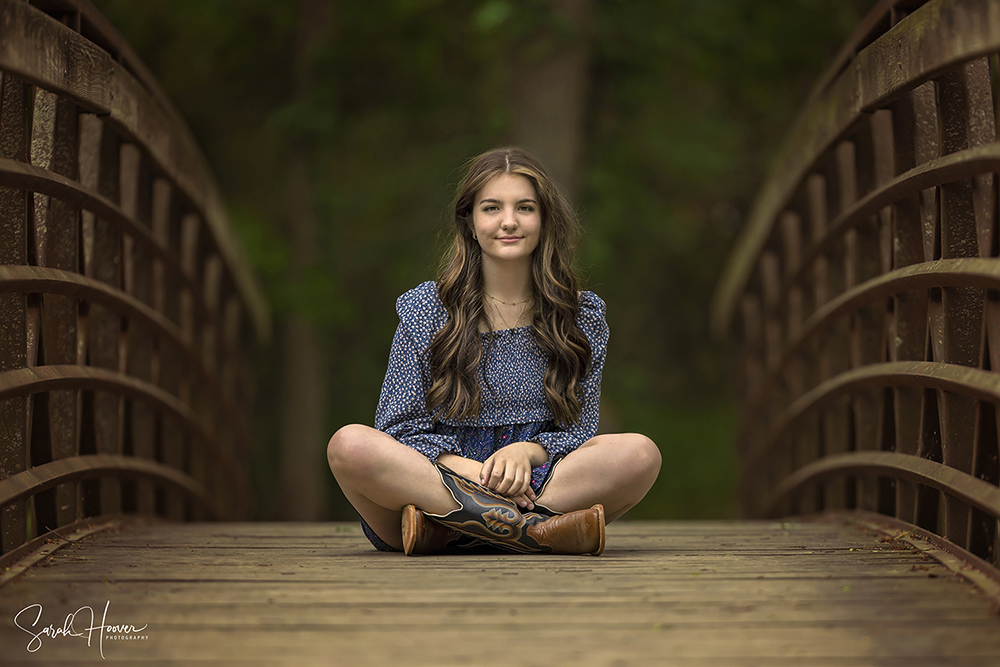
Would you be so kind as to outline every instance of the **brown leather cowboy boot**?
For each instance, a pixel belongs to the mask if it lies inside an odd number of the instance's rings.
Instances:
[[[423,512],[411,504],[404,507],[402,511],[402,534],[404,551],[407,556],[414,554],[431,554],[443,552],[449,546],[464,537],[462,533],[435,522],[429,520]]]
[[[537,511],[523,511],[513,501],[455,473],[441,464],[436,464],[442,480],[461,507],[443,516],[427,514],[428,518],[446,527],[509,551],[524,553],[582,554],[601,555],[605,545],[605,521],[603,507],[598,504],[589,509],[558,515],[536,505]]]
[[[603,505],[596,504],[588,510],[580,510],[556,516],[547,520],[528,527],[526,533],[541,545],[551,548],[554,554],[582,554],[601,555],[605,546],[605,519]]]

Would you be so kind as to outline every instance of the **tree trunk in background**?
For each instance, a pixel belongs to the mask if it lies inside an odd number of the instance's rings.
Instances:
[[[301,313],[293,312],[286,322],[281,340],[284,346],[281,446],[280,497],[277,505],[280,518],[288,520],[316,520],[322,518],[324,504],[325,446],[329,434],[325,433],[324,411],[326,394],[324,357],[318,328]],[[290,278],[294,285],[318,259],[318,218],[314,207],[309,175],[313,151],[307,142],[297,136],[288,168],[288,218],[286,222],[291,251]],[[297,52],[294,68],[296,102],[303,102],[311,92],[311,66],[316,53],[330,34],[332,3],[328,0],[304,0],[300,9]]]
[[[534,58],[523,56],[515,68],[513,85],[514,143],[526,149],[538,158],[571,201],[576,193],[588,80],[587,66],[589,57],[591,0],[553,0],[554,13],[572,27],[566,36],[550,26],[531,39],[519,52],[542,54]]]

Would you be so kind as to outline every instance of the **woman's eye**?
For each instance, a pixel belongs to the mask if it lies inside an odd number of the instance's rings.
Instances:
[[[526,212],[530,212],[534,210],[534,207],[530,205],[522,205],[519,209]]]

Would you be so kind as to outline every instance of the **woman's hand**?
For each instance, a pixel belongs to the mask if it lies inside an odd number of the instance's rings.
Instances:
[[[518,505],[527,509],[532,509],[535,495],[530,486],[532,468],[545,462],[549,458],[547,453],[538,443],[518,442],[506,446],[497,451],[482,464],[480,483],[494,491],[510,498]]]
[[[511,501],[518,505],[521,509],[530,511],[534,509],[534,504],[535,494],[529,487],[528,491],[524,494],[517,496],[510,497]]]

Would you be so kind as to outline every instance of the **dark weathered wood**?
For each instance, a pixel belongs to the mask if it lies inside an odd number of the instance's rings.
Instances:
[[[807,271],[816,265],[822,255],[841,243],[846,235],[888,205],[903,201],[910,195],[920,193],[922,197],[923,235],[926,261],[940,259],[937,188],[927,188],[928,184],[949,183],[991,170],[1000,170],[1000,148],[995,144],[969,149],[928,162],[907,171],[844,210],[825,228],[822,236],[814,238],[803,254],[802,268],[786,280],[782,290],[788,290],[794,283],[804,279]],[[959,254],[953,256],[976,256]]]
[[[17,485],[18,492],[0,499],[3,540],[0,555],[22,550],[44,532],[78,524],[78,518],[136,513],[189,518],[246,516],[250,503],[243,458],[249,449],[241,375],[242,318],[246,313],[262,340],[267,338],[268,311],[228,223],[215,183],[178,113],[115,30],[84,0],[1,1],[0,9],[0,341],[0,482]],[[162,483],[173,475],[196,480],[199,501],[180,485]]]
[[[915,455],[995,488],[1000,484],[999,396],[1000,360],[998,229],[996,173],[1000,172],[1000,145],[997,139],[1000,15],[995,4],[963,0],[899,0],[880,3],[865,21],[866,33],[853,36],[803,111],[758,198],[717,291],[713,315],[717,332],[728,330],[737,302],[761,304],[760,312],[748,313],[764,336],[744,337],[741,365],[754,378],[739,383],[745,404],[738,439],[743,465],[742,493],[749,512],[812,512],[819,489],[823,507],[871,510],[908,520],[964,546],[1000,568],[999,513],[970,506],[957,488],[915,481],[904,467],[894,473],[885,465],[875,472],[828,462],[849,460],[850,452]],[[794,218],[802,207],[812,233],[804,243],[797,240]],[[774,336],[773,323],[782,323],[787,330]],[[775,498],[774,488],[795,495]],[[776,288],[774,266],[782,267]]]
[[[64,38],[69,29],[20,0],[0,0],[0,31],[4,38],[0,43],[0,69],[32,82],[44,85],[49,89],[67,96],[92,111],[105,114],[110,112],[112,103],[110,82],[114,67],[110,56],[89,40]]]
[[[159,246],[171,249],[171,256],[177,256],[179,231],[173,223],[176,218],[176,208],[172,184],[165,178],[156,178],[153,183],[151,228]],[[177,276],[172,272],[157,257],[153,266],[153,307],[179,327],[181,322],[180,297],[181,286]],[[157,441],[160,447],[156,453],[159,460],[178,468],[183,468],[187,445],[184,433],[171,422],[160,422]],[[157,364],[158,374],[155,380],[166,392],[184,399],[190,398],[182,379],[182,370],[166,362],[162,356]],[[184,498],[171,493],[160,501],[160,509],[173,519],[185,519]],[[186,347],[192,347],[190,333],[180,329]]]
[[[147,460],[119,455],[91,454],[41,464],[0,481],[0,500],[5,504],[28,498],[32,495],[59,485],[83,479],[98,479],[102,480],[133,477],[143,477],[168,486],[194,498],[208,510],[212,518],[219,517],[224,514],[214,502],[204,486],[175,468]]]
[[[82,185],[116,204],[118,197],[118,139],[97,115],[85,114],[80,117],[80,172]],[[121,237],[119,231],[103,218],[84,211],[83,225],[91,235],[90,243],[84,243],[83,274],[89,278],[106,284],[115,291],[120,290],[121,261],[120,256]],[[120,365],[119,333],[121,329],[121,321],[118,315],[101,304],[91,304],[88,316],[87,360],[90,365],[117,371]],[[121,454],[122,449],[122,422],[124,406],[119,396],[97,391],[93,397],[95,453],[113,455]],[[117,479],[100,480],[100,513],[116,513],[120,511],[120,487]]]
[[[27,161],[27,149],[26,106],[27,88],[21,80],[5,75],[0,75],[0,159]],[[23,470],[28,464],[28,405],[26,397],[15,397],[0,402],[0,477],[7,477]],[[25,192],[0,186],[0,220],[3,224],[0,240],[0,264],[27,265],[28,222],[27,196]],[[0,372],[27,366],[27,300],[24,294],[0,294]],[[21,503],[10,507],[4,507],[0,513],[0,549],[7,551],[16,547],[28,538],[25,505]]]
[[[156,337],[161,342],[161,350],[182,359],[193,371],[199,383],[203,385],[214,401],[221,403],[220,409],[231,422],[241,422],[241,416],[235,402],[226,400],[217,374],[210,372],[198,350],[190,345],[178,327],[144,303],[137,300],[124,291],[112,288],[101,282],[76,273],[34,267],[0,266],[0,294],[15,292],[28,292],[64,296],[92,304],[98,304],[124,318],[129,318],[133,325]],[[52,363],[59,361],[53,358]]]
[[[727,332],[741,293],[749,281],[757,257],[768,241],[776,216],[787,203],[815,162],[862,114],[886,106],[910,89],[946,69],[1000,50],[1000,22],[991,17],[992,3],[975,0],[929,1],[859,52],[849,68],[832,70],[838,73],[827,87],[811,101],[788,135],[768,180],[760,193],[738,242],[738,247],[725,268],[712,308],[713,327],[720,336]],[[963,28],[961,39],[955,39],[955,25]]]
[[[837,404],[845,394],[861,389],[893,386],[921,388],[953,393],[978,400],[1000,403],[1000,374],[961,366],[936,362],[886,362],[863,367],[839,374],[798,397],[774,422],[768,435],[747,458],[746,466],[755,471],[757,465],[765,462],[787,431],[795,426],[796,422],[811,410]]]
[[[771,506],[773,515],[782,499],[795,493],[805,485],[820,482],[826,478],[841,476],[852,473],[868,476],[893,476],[935,488],[967,506],[972,506],[992,516],[1000,515],[1000,490],[994,485],[945,465],[917,456],[887,452],[850,452],[850,453],[828,456],[802,467],[786,478],[773,490]]]
[[[832,523],[719,523],[618,523],[609,527],[608,548],[602,556],[509,556],[412,557],[373,551],[355,524],[161,524],[100,533],[57,552],[48,562],[4,587],[0,603],[4,660],[18,659],[31,637],[9,622],[23,607],[42,604],[42,622],[57,624],[85,604],[107,611],[107,623],[146,626],[132,641],[104,640],[106,660],[191,662],[202,660],[369,665],[546,664],[601,665],[741,665],[986,664],[1000,653],[1000,620],[992,614],[991,601],[949,570],[894,536],[880,537]],[[44,638],[34,660],[100,660],[99,647],[79,638]]]
[[[871,190],[874,158],[871,131],[866,125],[852,136],[852,140],[843,142],[838,147],[836,158],[840,188],[840,210],[847,210],[859,199],[859,193]],[[881,256],[877,215],[871,215],[845,234],[845,292],[880,274]],[[853,312],[848,321],[849,330],[847,339],[851,369],[880,361],[884,347],[883,330],[884,304],[877,303]],[[850,404],[854,432],[852,436],[855,450],[878,450],[882,404],[877,390],[861,390],[851,393]],[[864,478],[857,481],[854,501],[857,508],[873,511],[878,503],[877,480]]]
[[[74,364],[77,360],[77,325],[78,305],[75,300],[59,294],[44,294],[42,298],[43,312],[42,325],[45,359],[48,364]],[[47,238],[44,266],[75,273],[78,269],[79,231],[79,211],[69,202],[48,196]],[[51,162],[43,167],[72,181],[78,177],[78,114],[76,105],[67,100],[56,97]],[[79,448],[77,426],[81,397],[78,391],[48,393],[49,423],[53,458],[57,460],[77,455]],[[77,490],[74,484],[55,488],[56,525],[66,525],[77,519]]]
[[[913,295],[915,314],[921,317],[919,326],[913,318],[905,320],[911,343],[905,358],[923,359],[926,343],[927,328],[924,314],[926,310],[926,290],[930,288],[973,286],[982,289],[1000,289],[1000,264],[992,260],[956,259],[922,263],[889,272],[842,293],[837,298],[824,303],[798,328],[798,335],[789,338],[780,360],[762,380],[756,383],[753,391],[746,392],[751,414],[760,409],[769,398],[771,389],[788,366],[807,352],[807,346],[829,327],[830,323],[857,309],[882,302],[889,297]],[[901,325],[897,323],[897,333]]]
[[[114,225],[118,232],[132,237],[134,241],[141,244],[165,263],[168,269],[179,277],[183,277],[176,256],[167,248],[160,246],[145,226],[138,225],[123,212],[114,202],[68,178],[49,171],[15,161],[0,158],[0,185],[23,189],[45,194],[82,208],[86,216],[99,215],[106,221]]]
[[[893,295],[888,334],[889,361],[923,360],[927,346],[927,290],[910,290]],[[901,198],[892,205],[893,232],[891,268],[898,269],[922,262],[924,258],[922,240],[920,212],[920,193]],[[917,120],[912,93],[900,99],[891,106],[894,167],[892,176],[912,170],[917,162],[915,130]],[[893,390],[893,429],[895,436],[894,451],[906,454],[916,454],[919,440],[920,423],[911,416],[920,413],[922,396],[919,390],[896,386]],[[915,522],[916,488],[911,484],[900,481],[896,484],[895,516],[910,522]]]
[[[932,316],[940,333],[940,344],[934,347],[936,360],[976,367],[979,363],[982,325],[983,295],[979,290],[964,288],[944,288],[941,303]],[[970,92],[975,96],[976,88],[989,87],[988,71],[972,67],[980,60],[948,72],[938,80],[938,95],[941,113],[942,151],[949,154],[983,142],[981,136],[970,136],[970,115],[976,115],[969,102]],[[979,256],[972,179],[964,179],[941,185],[941,238],[942,258]],[[977,402],[964,397],[941,393],[938,398],[942,431],[942,450],[945,464],[971,472],[973,431],[975,426]],[[968,509],[945,500],[945,531],[958,544],[967,544]]]
[[[140,148],[133,144],[123,144],[121,151],[121,204],[123,212],[130,218],[148,227],[151,214],[151,181],[149,171],[143,168]],[[145,305],[152,314],[152,255],[142,244],[136,244],[131,236],[126,234],[123,238],[123,287],[125,292]],[[155,431],[155,410],[144,401],[129,401],[126,406],[128,412],[126,440],[126,453],[150,460],[155,459],[154,447]],[[152,382],[152,370],[153,351],[158,339],[146,328],[129,318],[126,334],[128,338],[127,374],[146,382]],[[140,513],[151,514],[155,511],[155,489],[149,481],[139,480],[131,491],[134,495],[134,509]],[[156,312],[156,319],[165,320]],[[181,344],[178,349],[187,350]]]
[[[20,0],[1,0],[0,5],[0,24],[4,38],[0,51],[0,68],[66,96],[87,109],[105,115],[122,137],[142,143],[158,171],[168,175],[190,201],[201,209],[244,301],[259,335],[267,339],[270,326],[268,309],[237,240],[230,230],[222,201],[210,171],[178,114],[122,40],[89,3],[68,2],[85,14],[90,25],[108,31],[101,41],[116,44],[118,52],[125,52],[129,67],[118,65],[112,56],[82,36]]]
[[[110,395],[133,398],[146,402],[164,417],[160,427],[171,433],[177,433],[182,442],[195,443],[212,464],[221,479],[225,480],[229,496],[224,500],[233,503],[234,515],[239,515],[239,503],[247,503],[248,493],[240,466],[231,453],[219,447],[212,435],[186,401],[152,384],[124,374],[96,367],[64,366],[42,366],[34,368],[26,368],[0,373],[0,400],[55,390],[80,389],[92,392],[106,392]],[[183,465],[177,465],[181,452],[165,456],[175,469],[184,470]]]

